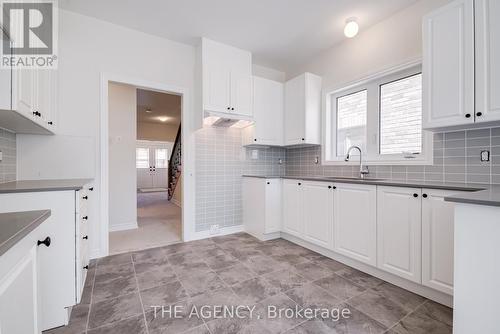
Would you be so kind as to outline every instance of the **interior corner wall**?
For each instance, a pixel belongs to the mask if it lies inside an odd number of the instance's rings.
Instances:
[[[114,83],[110,83],[108,90],[109,130],[109,223],[110,231],[128,229],[137,227],[137,197],[136,184],[137,180],[136,167],[136,88],[128,85]]]

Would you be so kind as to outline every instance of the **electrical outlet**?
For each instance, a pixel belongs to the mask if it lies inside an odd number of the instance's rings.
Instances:
[[[480,161],[482,162],[486,162],[490,161],[490,151],[488,150],[482,150],[480,153]]]
[[[1,150],[0,153],[0,163],[3,159],[3,154]]]
[[[211,235],[215,235],[220,233],[220,229],[218,224],[215,224],[210,226],[210,233]]]

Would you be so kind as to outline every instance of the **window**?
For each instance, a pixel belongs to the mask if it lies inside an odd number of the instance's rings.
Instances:
[[[414,66],[403,70],[389,71],[383,74],[349,86],[349,88],[338,90],[327,95],[327,106],[324,153],[324,164],[347,164],[344,160],[348,148],[354,145],[358,146],[362,149],[364,162],[372,164],[432,164],[432,134],[422,130],[422,78],[420,66]]]
[[[367,90],[358,92],[339,97],[336,100],[337,108],[337,157],[345,157],[346,153],[350,146],[355,145],[360,146],[364,151],[366,140],[366,125],[367,103]]]
[[[149,149],[147,148],[136,148],[136,168],[148,168],[151,166],[149,162]]]
[[[396,154],[404,152],[411,154],[416,154],[421,153],[422,149],[422,74],[417,74],[412,76],[381,85],[380,90],[380,154]]]
[[[167,168],[168,166],[167,149],[155,149],[155,167],[158,168]]]

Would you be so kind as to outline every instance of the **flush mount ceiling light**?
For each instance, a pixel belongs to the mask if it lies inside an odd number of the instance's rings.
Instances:
[[[145,112],[148,113],[152,113],[152,112],[151,108],[146,108]]]
[[[344,28],[344,35],[349,38],[352,38],[356,36],[359,30],[359,26],[356,18],[350,18],[346,20],[346,24]]]
[[[157,117],[158,120],[162,122],[166,122],[169,118],[169,117],[164,116],[161,116]]]

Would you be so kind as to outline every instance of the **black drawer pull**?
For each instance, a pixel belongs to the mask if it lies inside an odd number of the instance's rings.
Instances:
[[[86,195],[87,196],[83,196],[82,199],[84,200],[88,200],[88,196]]]
[[[470,115],[472,114],[469,113],[465,114],[466,119],[467,118],[470,118],[472,116]]]
[[[88,235],[87,235],[82,238],[82,239],[87,240],[88,240]]]
[[[41,246],[39,245],[43,244],[47,247],[49,247],[51,243],[51,238],[47,236],[43,241],[38,240],[37,242],[37,246]]]
[[[417,198],[415,197],[418,197],[418,195],[419,194],[415,193],[414,192],[413,197]]]
[[[88,216],[83,216],[82,219],[84,220],[88,220]]]
[[[422,196],[423,198],[427,198],[428,196],[428,195],[424,193]]]
[[[89,191],[93,191],[94,189],[94,187],[89,187],[88,189]]]
[[[328,189],[332,189],[332,186],[328,186]]]
[[[89,268],[89,266],[87,265],[83,267],[83,269],[88,270]]]

